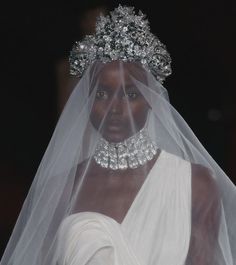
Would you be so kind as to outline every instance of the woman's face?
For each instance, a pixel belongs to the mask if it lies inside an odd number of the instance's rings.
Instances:
[[[101,132],[102,136],[109,142],[120,142],[128,138],[144,127],[147,117],[149,106],[140,91],[136,88],[129,75],[127,70],[128,64],[122,63],[122,72],[118,62],[112,62],[105,65],[101,71],[99,76],[98,87],[95,93],[96,93],[95,98],[90,117],[90,119],[94,127]],[[134,67],[140,67],[139,65]]]

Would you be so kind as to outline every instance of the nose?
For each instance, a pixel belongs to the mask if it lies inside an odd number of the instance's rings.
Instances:
[[[124,106],[123,105],[124,102],[123,101],[120,97],[114,97],[112,100],[110,110],[112,114],[122,114]]]

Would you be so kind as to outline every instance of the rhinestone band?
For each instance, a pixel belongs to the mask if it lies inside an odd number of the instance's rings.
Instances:
[[[94,158],[97,164],[104,168],[108,168],[113,170],[117,170],[119,169],[123,170],[129,168],[133,169],[143,165],[148,161],[150,161],[157,153],[158,148],[154,142],[149,137],[146,129],[142,129],[141,131],[122,142],[116,143],[110,143],[101,137],[98,143],[95,151]]]

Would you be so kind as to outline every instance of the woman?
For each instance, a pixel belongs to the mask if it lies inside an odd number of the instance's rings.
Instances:
[[[135,14],[133,8],[120,6],[105,17],[101,16],[97,23],[95,34],[87,37],[75,45],[70,56],[71,74],[81,77],[66,105],[38,171],[0,265],[11,264],[126,264],[154,265],[159,264],[235,264],[236,260],[235,228],[234,223],[236,214],[234,202],[236,197],[235,187],[202,146],[182,118],[169,103],[167,93],[162,84],[166,77],[171,74],[170,57],[165,47],[150,31],[148,22],[142,13]]]

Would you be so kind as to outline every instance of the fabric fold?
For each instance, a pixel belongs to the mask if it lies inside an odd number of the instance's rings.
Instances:
[[[138,261],[127,242],[119,224],[113,219],[98,213],[84,212],[71,215],[64,220],[60,227],[57,240],[58,244],[57,250],[58,260],[58,265],[98,265],[102,264],[113,265],[141,265]]]

